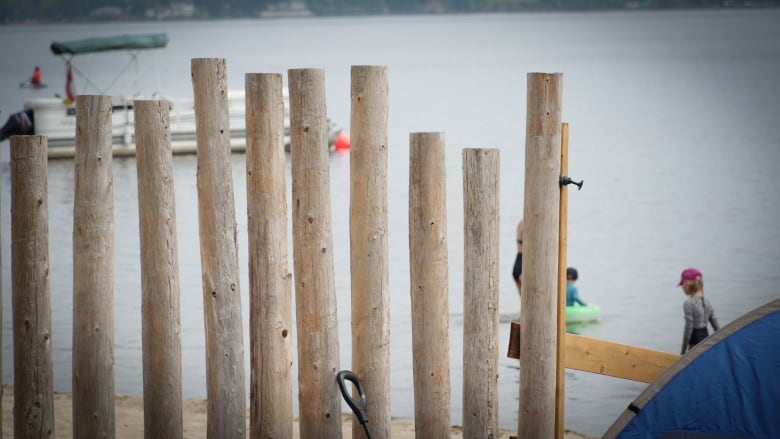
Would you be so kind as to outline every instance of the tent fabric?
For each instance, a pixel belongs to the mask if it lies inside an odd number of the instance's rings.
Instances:
[[[780,438],[780,417],[777,410],[780,403],[780,379],[776,379],[780,366],[780,300],[776,300],[745,315],[718,331],[684,355],[664,372],[637,398],[606,433],[604,438],[644,438],[661,439],[684,438]]]
[[[167,33],[158,33],[156,34],[132,35],[123,35],[107,37],[101,37],[59,42],[53,42],[51,45],[51,51],[56,55],[60,55],[67,54],[74,55],[105,51],[126,50],[135,50],[161,48],[166,46],[169,40]]]

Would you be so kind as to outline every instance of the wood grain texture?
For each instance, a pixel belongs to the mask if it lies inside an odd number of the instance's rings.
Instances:
[[[246,102],[247,150],[246,154],[250,300],[250,437],[254,439],[277,438],[291,438],[293,434],[292,365],[291,343],[292,335],[292,308],[291,277],[288,258],[288,225],[286,175],[286,154],[284,148],[284,108],[282,76],[278,74],[247,74],[245,78]]]
[[[448,280],[445,150],[444,133],[410,133],[409,214],[410,276],[412,314],[413,370],[415,413],[415,431],[419,438],[444,438],[449,437],[451,395],[449,361]]]
[[[389,303],[387,166],[388,156],[388,89],[387,68],[383,66],[351,66],[351,105],[350,190],[350,224],[352,354],[353,370],[359,378],[366,394],[372,397],[368,399],[367,414],[372,438],[389,439],[391,434],[390,389],[390,319]],[[352,436],[358,438],[365,435],[359,422],[354,418]]]
[[[180,297],[173,160],[171,148],[169,105],[168,100],[135,100],[134,104],[140,240],[142,295],[142,331],[144,410],[144,436],[148,439],[163,437],[174,439],[183,437],[182,402],[182,378],[180,324]]]
[[[527,77],[527,105],[525,159],[523,266],[521,300],[522,341],[520,355],[521,359],[518,431],[520,439],[551,438],[555,436],[555,410],[557,317],[558,242],[559,224],[562,78],[562,74],[529,73]]]
[[[76,125],[75,186],[73,240],[73,386],[73,438],[78,439],[111,438],[115,437],[114,328],[114,220],[113,197],[111,100],[110,96],[80,95],[76,104]]]
[[[342,437],[341,424],[341,401],[336,379],[339,368],[339,350],[338,327],[334,273],[332,228],[324,71],[320,69],[290,69],[288,73],[290,108],[292,183],[293,243],[298,356],[299,410],[301,437],[338,439]]]
[[[14,393],[13,425],[15,438],[54,438],[53,364],[52,359],[50,282],[49,278],[48,194],[47,183],[47,138],[43,136],[12,136],[11,141],[11,224],[12,298],[14,373],[14,388],[25,390]]]
[[[572,369],[648,383],[652,382],[671,365],[681,357],[676,354],[668,353],[574,334],[565,333],[563,346],[566,352],[564,368]],[[512,322],[508,353],[507,357],[520,359],[521,327],[518,322]]]
[[[226,60],[221,58],[203,58],[191,60],[196,122],[198,207],[206,344],[206,356],[208,412],[208,437],[214,439],[245,438],[245,377],[239,268],[238,264],[237,233],[232,177],[227,90]]]
[[[464,244],[463,367],[463,438],[498,438],[498,368],[499,274],[499,196],[500,154],[498,149],[463,149]]]
[[[564,413],[565,405],[565,350],[563,341],[566,331],[566,283],[568,230],[567,226],[568,210],[568,185],[560,185],[559,223],[558,270],[557,305],[557,339],[556,348],[557,352],[556,367],[556,404],[555,433],[557,438],[563,438],[565,419]],[[561,129],[561,176],[568,176],[568,123],[563,123]]]

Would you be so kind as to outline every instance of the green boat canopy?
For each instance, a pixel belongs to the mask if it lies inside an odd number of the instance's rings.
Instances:
[[[124,35],[108,37],[101,37],[59,42],[53,42],[51,45],[51,51],[56,55],[60,55],[67,54],[74,55],[105,51],[126,50],[135,50],[161,48],[166,46],[169,40],[166,33],[159,33],[155,34],[135,35]]]

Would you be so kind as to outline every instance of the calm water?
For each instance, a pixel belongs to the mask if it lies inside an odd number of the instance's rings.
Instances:
[[[780,27],[780,10],[433,16],[33,26],[0,26],[0,80],[6,85],[0,95],[2,122],[30,96],[63,93],[64,63],[49,52],[50,41],[124,33],[169,32],[170,46],[143,58],[143,79],[139,84],[121,83],[116,91],[157,91],[170,96],[191,95],[190,58],[226,57],[231,88],[242,88],[246,72],[279,72],[306,67],[325,68],[329,116],[348,128],[350,65],[388,65],[390,88],[389,175],[392,415],[413,419],[412,366],[407,225],[409,132],[440,131],[446,132],[450,285],[450,335],[452,378],[452,423],[461,423],[463,270],[461,150],[465,147],[495,147],[501,150],[501,259],[500,424],[508,429],[517,427],[518,362],[505,358],[510,321],[519,312],[519,299],[510,276],[514,255],[514,230],[523,206],[526,73],[534,71],[564,73],[563,120],[570,123],[570,175],[586,182],[581,192],[570,190],[568,258],[580,270],[580,296],[603,307],[603,322],[579,329],[586,335],[677,353],[683,325],[681,291],[675,287],[680,270],[692,265],[704,271],[706,291],[724,324],[779,296],[780,270],[780,202],[775,171],[780,161]],[[115,293],[116,389],[121,393],[141,395],[140,274],[135,160],[115,160],[116,259]],[[180,157],[174,160],[181,274],[183,382],[185,397],[205,397],[205,358],[198,238],[195,157]],[[51,285],[56,390],[69,391],[71,358],[73,166],[68,162],[49,162]],[[567,371],[566,427],[594,435],[602,434],[644,386],[631,381]],[[349,198],[349,154],[334,154],[331,159],[331,186],[342,369],[350,368],[348,208]],[[8,142],[2,143],[2,154],[3,382],[12,384],[10,242]],[[244,155],[232,157],[245,311],[248,298]],[[83,70],[108,83],[107,74],[121,68],[128,58],[103,55],[79,58]],[[16,88],[40,64],[50,88],[37,92]]]

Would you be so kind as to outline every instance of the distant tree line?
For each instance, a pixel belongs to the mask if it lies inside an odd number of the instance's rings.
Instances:
[[[288,0],[61,0],[0,0],[0,23],[49,22],[127,20],[171,18],[202,18],[257,17],[264,10],[290,4]],[[686,8],[740,7],[749,6],[780,7],[780,0],[759,0],[755,1],[741,0],[300,0],[313,15],[352,15],[493,12],[507,11],[602,10],[634,8],[653,9]],[[175,6],[185,4],[189,13],[185,16],[170,12]],[[158,11],[168,11],[165,15]]]

